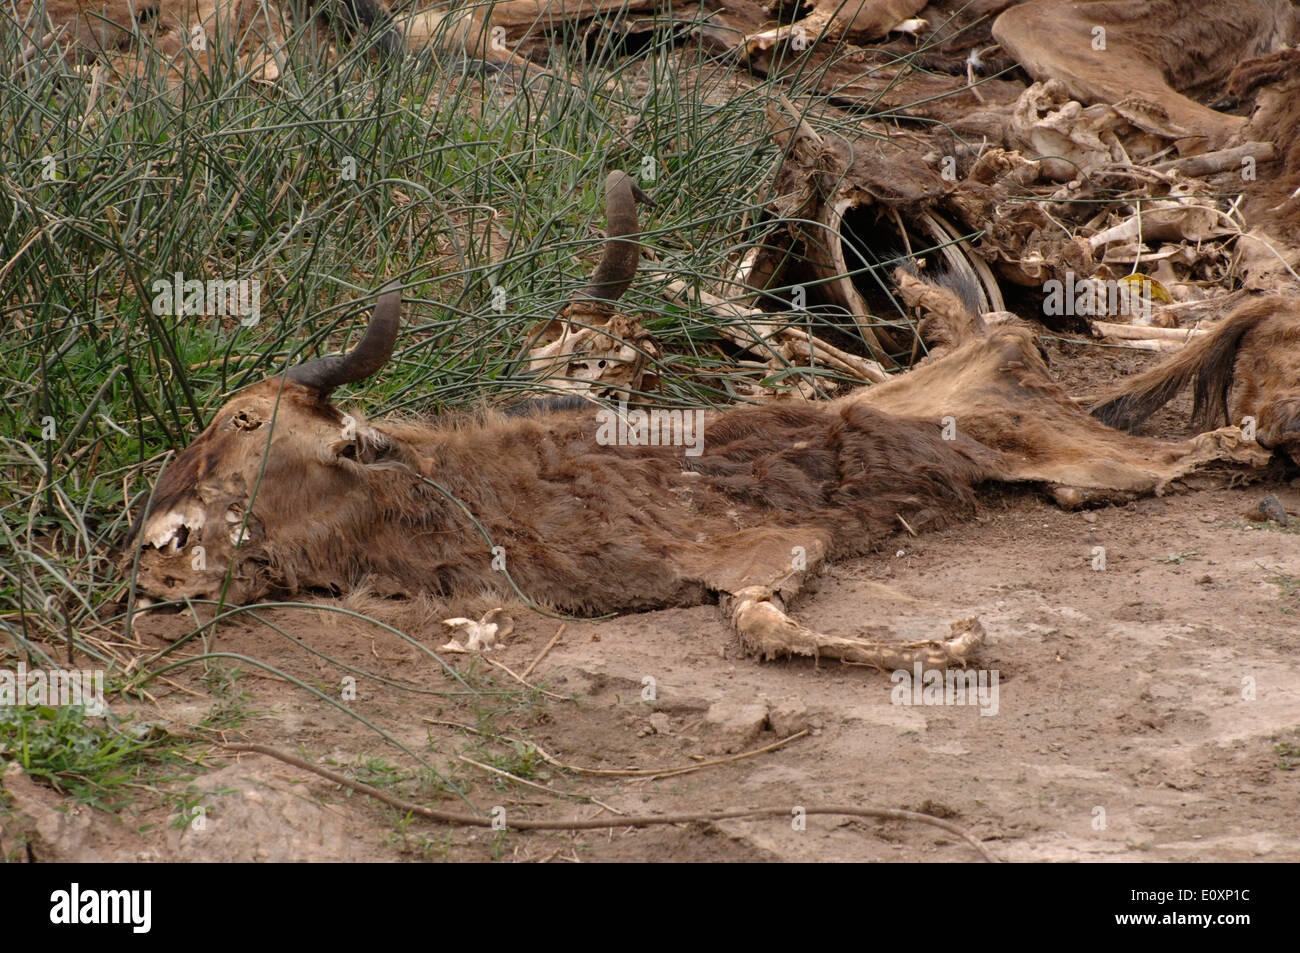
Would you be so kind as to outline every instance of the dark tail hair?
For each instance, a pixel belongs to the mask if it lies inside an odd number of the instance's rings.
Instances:
[[[1276,310],[1276,301],[1264,298],[1244,303],[1209,334],[1193,341],[1172,357],[1153,368],[1127,380],[1119,387],[1102,396],[1089,410],[1092,415],[1112,427],[1131,431],[1174,397],[1190,382],[1195,381],[1193,423],[1204,430],[1228,423],[1228,394],[1233,382],[1237,352],[1245,335]]]

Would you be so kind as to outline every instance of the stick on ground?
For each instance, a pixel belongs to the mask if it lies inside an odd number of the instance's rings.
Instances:
[[[766,817],[791,817],[794,809],[788,805],[663,815],[621,816],[608,820],[604,818],[556,820],[513,819],[506,822],[506,827],[518,830],[594,830],[616,827],[645,827],[673,824],[709,822],[731,819],[756,819]],[[444,823],[489,828],[494,824],[492,818],[441,810],[406,800],[324,768],[290,753],[257,743],[230,743],[223,745],[227,750],[257,753],[276,759],[404,811]],[[989,863],[1000,862],[983,844],[962,828],[945,820],[928,815],[900,809],[813,805],[800,807],[805,815],[831,814],[917,822],[938,827],[965,840]]]

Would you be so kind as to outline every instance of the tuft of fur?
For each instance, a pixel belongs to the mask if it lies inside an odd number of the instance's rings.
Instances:
[[[1229,93],[1239,100],[1244,100],[1262,86],[1293,79],[1300,74],[1300,49],[1287,49],[1263,56],[1246,59],[1235,67],[1228,81]]]
[[[501,412],[508,417],[523,417],[570,410],[593,409],[599,406],[584,395],[560,395],[529,398],[517,401],[505,406]]]
[[[909,258],[892,275],[899,294],[909,306],[921,308],[925,315],[917,330],[933,354],[957,346],[975,337],[983,336],[987,330],[982,315],[980,288],[971,275],[941,266],[921,272]]]
[[[1210,334],[1197,339],[1170,358],[1151,369],[1124,381],[1121,385],[1099,399],[1090,409],[1090,413],[1107,425],[1123,430],[1132,431],[1184,389],[1188,384],[1194,382],[1193,424],[1203,430],[1225,425],[1229,419],[1228,396],[1234,380],[1234,370],[1238,352],[1246,335],[1275,313],[1278,299],[1265,298],[1250,302],[1237,309]]]

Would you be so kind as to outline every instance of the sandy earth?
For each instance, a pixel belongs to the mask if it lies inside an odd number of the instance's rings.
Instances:
[[[761,664],[745,657],[715,607],[662,611],[598,622],[572,622],[530,679],[567,698],[413,694],[360,678],[354,709],[466,784],[465,795],[483,812],[498,804],[529,817],[611,817],[606,808],[626,813],[690,812],[733,807],[845,804],[918,810],[951,819],[1007,860],[1300,860],[1300,770],[1286,770],[1279,743],[1300,744],[1300,525],[1250,524],[1242,515],[1269,491],[1300,513],[1300,488],[1281,475],[1230,490],[1228,473],[1197,477],[1183,493],[1085,512],[1063,512],[1028,490],[986,493],[977,521],[916,538],[898,537],[879,555],[836,564],[792,611],[800,620],[833,634],[905,639],[934,637],[959,617],[978,615],[990,636],[978,667],[998,674],[996,715],[972,706],[894,705],[890,675],[870,669],[800,661]],[[174,805],[142,798],[122,823],[87,809],[64,815],[52,793],[21,778],[7,784],[31,827],[36,860],[62,857],[216,859],[791,860],[973,860],[973,848],[946,831],[911,823],[813,815],[797,831],[791,817],[584,833],[494,833],[401,819],[398,812],[260,755],[231,756],[213,748],[209,764],[226,766],[189,783],[206,794],[205,830],[173,828]],[[350,769],[361,759],[410,766],[411,758],[298,688],[243,666],[246,720],[228,737],[255,740]],[[263,618],[339,661],[436,692],[461,691],[426,655],[372,625],[329,612],[264,610]],[[772,752],[660,780],[555,771],[534,779],[545,791],[502,781],[457,755],[519,769],[509,741],[484,741],[447,721],[529,739],[566,764],[590,768],[671,768],[769,744],[804,728],[809,733]],[[257,657],[336,696],[344,671],[251,620],[223,627],[213,648]],[[1150,359],[1138,354],[1052,343],[1057,373],[1082,389]],[[549,641],[560,623],[515,607],[516,630],[490,656],[521,672]],[[351,600],[436,647],[444,640],[434,624],[447,607]],[[182,724],[199,721],[213,701],[195,676],[181,674],[174,689],[156,685],[162,716]],[[451,810],[465,809],[458,797],[409,781],[385,789]],[[147,645],[157,647],[189,623],[153,612],[139,623]],[[482,688],[484,663],[448,656]],[[490,667],[486,674],[499,689],[519,685]],[[1154,424],[1177,420],[1177,405]]]

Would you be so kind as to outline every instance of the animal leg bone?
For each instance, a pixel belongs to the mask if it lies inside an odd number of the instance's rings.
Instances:
[[[767,659],[795,655],[834,658],[845,661],[874,666],[882,670],[910,669],[918,662],[927,667],[945,668],[955,665],[965,666],[984,641],[986,632],[976,616],[954,621],[949,638],[905,643],[887,643],[826,635],[809,629],[789,617],[782,608],[780,596],[769,586],[753,586],[725,594],[723,605],[747,652]]]

